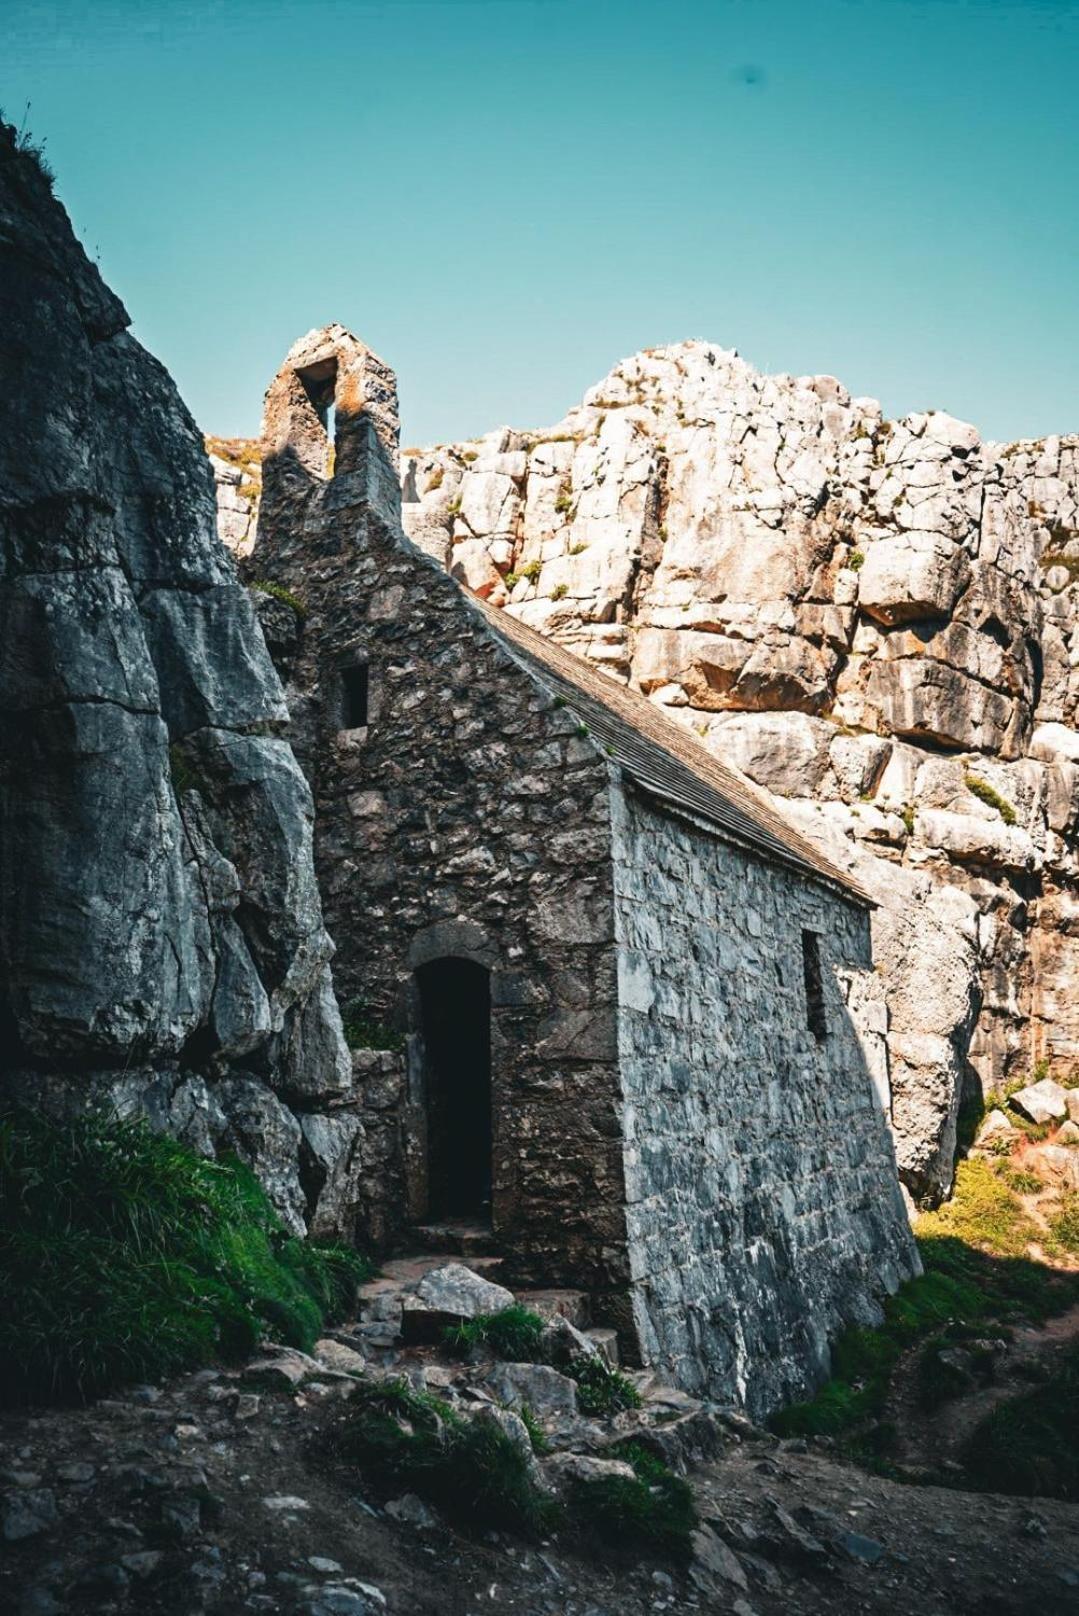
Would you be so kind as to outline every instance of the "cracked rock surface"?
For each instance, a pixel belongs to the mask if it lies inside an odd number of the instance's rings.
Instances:
[[[5,378],[0,418],[0,1091],[61,1108],[104,1097],[209,1151],[224,1144],[256,1166],[289,1227],[348,1227],[352,1186],[328,1170],[336,1205],[312,1203],[300,1183],[301,1127],[291,1108],[297,1097],[309,1111],[347,1102],[352,1073],[328,972],[331,953],[313,873],[311,795],[283,734],[288,712],[256,616],[215,529],[214,483],[198,431],[164,368],[128,333],[129,316],[85,256],[40,170],[0,127],[0,360]]]

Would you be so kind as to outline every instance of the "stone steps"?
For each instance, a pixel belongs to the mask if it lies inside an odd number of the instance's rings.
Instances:
[[[519,1290],[515,1292],[518,1304],[547,1320],[558,1314],[566,1317],[577,1329],[585,1330],[590,1320],[590,1298],[585,1291],[566,1289],[539,1289],[535,1290]]]
[[[475,1258],[498,1256],[498,1246],[490,1225],[479,1220],[449,1219],[416,1226],[411,1230],[411,1237],[417,1247],[424,1252],[435,1252],[462,1258],[471,1266]]]

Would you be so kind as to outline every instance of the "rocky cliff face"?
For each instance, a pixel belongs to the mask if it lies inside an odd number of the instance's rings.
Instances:
[[[330,955],[313,869],[311,797],[283,734],[288,712],[249,599],[215,533],[213,481],[198,432],[165,370],[127,333],[128,315],[83,254],[40,169],[0,125],[0,363],[5,380],[0,413],[0,1091],[44,1105],[110,1100],[124,1110],[141,1110],[206,1151],[225,1144],[256,1166],[290,1227],[346,1230],[353,1191],[349,1169],[359,1123],[347,1114],[351,1069],[329,975]]]
[[[405,528],[475,590],[639,687],[708,745],[776,795],[879,899],[874,951],[887,988],[893,1113],[902,1174],[915,1195],[933,1199],[949,1186],[962,1084],[992,1089],[1040,1062],[1066,1070],[1079,1060],[1079,904],[1075,837],[1079,783],[1079,438],[990,446],[969,426],[937,411],[886,422],[874,400],[851,397],[833,377],[762,376],[732,352],[696,341],[641,353],[620,364],[557,426],[541,433],[507,431],[402,457]]]

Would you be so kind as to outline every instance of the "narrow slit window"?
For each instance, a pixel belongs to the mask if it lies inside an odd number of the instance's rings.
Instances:
[[[342,712],[342,727],[346,729],[366,728],[368,721],[369,671],[367,664],[358,664],[343,670],[341,674]]]
[[[802,937],[803,969],[806,1005],[807,1025],[818,1042],[823,1041],[827,1034],[827,1025],[823,985],[823,979],[818,934],[803,929]]]

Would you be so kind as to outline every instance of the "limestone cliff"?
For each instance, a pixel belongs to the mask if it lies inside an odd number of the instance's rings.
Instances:
[[[41,1104],[75,1105],[102,1098],[149,1116],[207,1151],[225,1144],[256,1166],[291,1228],[347,1229],[352,1193],[348,1173],[359,1123],[344,1110],[352,1074],[327,966],[333,949],[324,929],[312,864],[312,800],[284,734],[288,711],[246,592],[215,532],[213,481],[196,427],[165,370],[127,333],[128,315],[85,256],[40,167],[0,125],[0,362],[5,380],[0,416],[0,1091]]]
[[[642,689],[714,750],[772,792],[878,898],[874,951],[886,984],[893,1121],[903,1178],[916,1196],[934,1200],[950,1183],[963,1085],[990,1090],[1043,1062],[1060,1071],[1079,1063],[1079,863],[1079,437],[994,445],[942,411],[887,422],[873,399],[852,398],[833,377],[763,376],[734,353],[701,341],[641,353],[618,365],[558,424],[544,431],[497,430],[483,438],[401,455],[405,530],[477,592]],[[247,551],[257,514],[258,476],[242,443],[215,457],[223,537]]]
[[[479,593],[640,687],[715,750],[779,797],[879,899],[874,950],[887,987],[893,1114],[903,1175],[915,1194],[932,1198],[949,1184],[961,1087],[969,1079],[989,1090],[1041,1061],[1066,1070],[1079,1059],[1079,909],[1075,834],[1079,792],[1079,439],[985,445],[974,428],[936,411],[889,423],[874,400],[851,397],[833,377],[763,376],[729,350],[693,342],[642,353],[618,365],[560,424],[544,432],[503,432],[402,457],[405,527]]]

